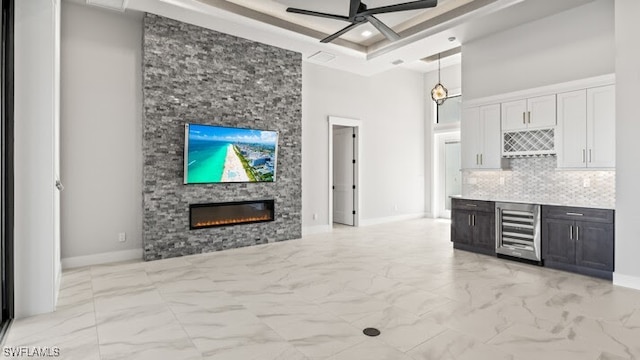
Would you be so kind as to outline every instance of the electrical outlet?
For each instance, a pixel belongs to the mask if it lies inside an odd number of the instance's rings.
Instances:
[[[118,234],[118,241],[121,242],[126,242],[126,233],[124,232],[122,232]]]
[[[583,187],[586,187],[584,188],[590,187],[590,179],[588,178],[584,178],[583,181]]]

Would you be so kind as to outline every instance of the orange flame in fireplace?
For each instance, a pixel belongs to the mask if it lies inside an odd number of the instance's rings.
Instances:
[[[197,222],[192,226],[196,228],[199,227],[215,226],[234,224],[249,222],[262,221],[271,220],[271,217],[268,215],[262,215],[264,216],[256,217],[237,218],[217,220],[203,221]]]

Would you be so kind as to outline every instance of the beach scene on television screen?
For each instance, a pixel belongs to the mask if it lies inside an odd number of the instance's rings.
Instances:
[[[187,183],[245,182],[274,182],[276,164],[277,132],[190,124],[188,133],[187,176]]]

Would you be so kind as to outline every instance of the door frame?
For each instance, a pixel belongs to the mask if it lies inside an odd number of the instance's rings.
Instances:
[[[333,225],[333,133],[334,125],[352,127],[355,135],[354,157],[356,161],[354,168],[354,183],[356,187],[354,193],[354,209],[356,213],[354,217],[354,227],[358,227],[360,223],[361,198],[360,193],[360,157],[362,145],[360,139],[362,136],[362,123],[360,120],[333,116],[328,116],[328,137],[329,141],[328,146],[328,224],[331,229]]]
[[[460,130],[459,130],[436,133],[434,137],[434,156],[435,160],[434,165],[435,172],[434,181],[435,179],[433,206],[434,211],[433,212],[434,218],[451,218],[450,211],[444,210],[444,205],[443,196],[446,191],[445,185],[446,181],[446,169],[442,166],[445,166],[446,160],[445,145],[449,142],[461,142],[460,134]]]
[[[0,324],[0,343],[2,342],[14,316],[14,209],[14,74],[14,24],[15,4],[14,0],[2,0],[0,14],[3,18],[2,27],[2,35],[3,57],[0,61],[4,78],[2,85],[2,107],[1,122],[3,137],[0,151],[2,156],[1,173],[3,186],[0,190],[2,197],[0,204],[2,208],[2,217],[0,221],[0,231],[3,239],[0,243],[0,252],[3,277],[0,294],[3,298],[0,308],[2,322]]]

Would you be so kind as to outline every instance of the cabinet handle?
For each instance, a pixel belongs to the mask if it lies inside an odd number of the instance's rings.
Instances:
[[[526,112],[523,112],[522,114],[522,118],[523,124],[526,124]]]
[[[466,204],[466,206],[471,207],[477,207],[477,205],[475,204]]]
[[[570,240],[573,240],[573,226],[570,226]]]
[[[483,154],[480,154],[480,165],[483,165]]]
[[[592,149],[589,149],[589,163],[593,162],[592,161]]]
[[[582,152],[582,162],[585,163],[586,163],[586,149],[583,149]]]
[[[476,219],[475,221],[476,216],[474,215],[472,215],[472,223],[475,228],[476,223]]]
[[[566,215],[573,216],[584,216],[584,214],[580,213],[571,212],[567,212]]]
[[[468,215],[468,225],[471,226],[471,215]]]
[[[531,122],[531,112],[529,111],[527,112],[528,116],[528,124],[532,123]]]
[[[479,165],[479,154],[476,154],[476,165]]]
[[[576,241],[579,241],[579,226],[576,226]]]

